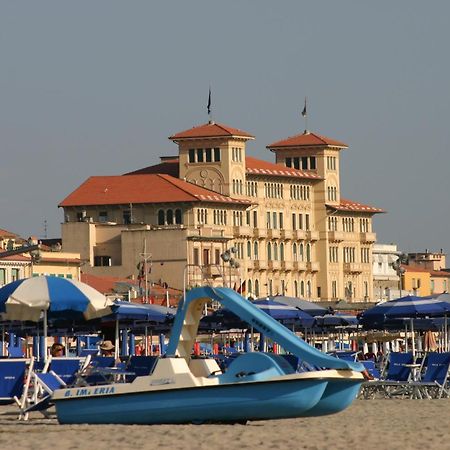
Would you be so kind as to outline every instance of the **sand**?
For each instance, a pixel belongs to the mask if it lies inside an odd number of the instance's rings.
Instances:
[[[302,449],[319,450],[324,449],[369,450],[450,449],[450,399],[426,400],[389,399],[385,400],[356,400],[345,412],[325,417],[251,422],[246,425],[159,425],[147,426],[109,425],[59,425],[55,419],[45,419],[38,413],[34,413],[28,422],[17,422],[16,409],[12,406],[0,406],[0,449],[90,449],[94,450],[113,449],[195,449],[200,450],[231,449],[278,449],[289,450]]]

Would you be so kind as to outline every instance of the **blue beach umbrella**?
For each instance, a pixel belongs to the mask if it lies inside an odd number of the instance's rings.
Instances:
[[[401,318],[407,318],[412,319],[420,317],[442,317],[450,314],[450,303],[446,301],[431,297],[421,297],[409,295],[401,298],[385,302],[365,311],[359,316],[360,322],[365,328],[376,327],[380,327],[386,321],[390,319]]]
[[[314,318],[309,314],[305,312],[294,307],[276,302],[269,299],[262,299],[251,302],[255,305],[260,309],[273,318],[280,321],[300,322],[302,326],[306,327],[310,327],[314,322]]]
[[[66,319],[81,318],[88,320],[97,318],[110,313],[112,302],[99,292],[85,283],[70,279],[55,277],[42,276],[17,280],[4,286],[0,290],[0,312],[3,320],[32,321],[36,322],[40,320],[43,311],[48,318],[62,318]]]
[[[162,323],[172,319],[175,316],[176,308],[169,308],[162,306],[150,304],[146,304],[142,305],[125,301],[118,301],[116,300],[111,308],[112,314],[104,317],[103,320],[118,320],[122,321],[126,320]]]
[[[358,320],[356,316],[344,314],[337,313],[335,314],[326,314],[322,316],[315,316],[315,325],[322,327],[350,327],[358,325]]]
[[[312,316],[322,316],[328,313],[328,310],[318,305],[313,302],[301,299],[295,297],[291,297],[279,295],[275,296],[270,296],[266,298],[273,301],[296,308],[302,311],[307,313]],[[259,301],[264,299],[256,299]]]

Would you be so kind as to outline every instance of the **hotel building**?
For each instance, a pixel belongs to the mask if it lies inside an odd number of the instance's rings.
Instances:
[[[80,253],[83,264],[82,271],[90,274],[129,277],[145,276],[148,281],[162,281],[177,289],[208,283],[233,287],[252,297],[281,294],[315,300],[374,301],[371,249],[377,238],[372,229],[372,218],[380,209],[342,198],[340,190],[340,152],[347,148],[346,144],[308,131],[273,143],[266,147],[276,156],[272,163],[246,155],[246,143],[255,137],[241,130],[211,121],[205,124],[174,134],[170,138],[179,148],[176,156],[162,158],[159,164],[117,176],[92,176],[61,202],[65,218],[62,228],[63,251]]]

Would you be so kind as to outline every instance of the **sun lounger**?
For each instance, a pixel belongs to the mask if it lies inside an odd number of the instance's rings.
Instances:
[[[374,398],[377,396],[387,397],[402,396],[408,395],[408,391],[406,388],[406,383],[410,381],[414,360],[412,353],[408,353],[390,352],[388,360],[388,367],[386,376],[382,377],[378,380],[373,380],[363,383],[361,391],[361,396],[364,398]]]
[[[438,353],[432,352],[427,355],[425,363],[426,371],[420,380],[409,383],[409,387],[411,394],[411,398],[434,398],[449,397],[450,392],[447,386],[450,368],[450,353]]]
[[[23,391],[27,364],[29,364],[31,360],[23,359],[0,359],[0,403],[4,404],[8,403],[12,403],[16,401],[15,399],[21,397]]]
[[[159,357],[155,356],[132,356],[129,362],[126,367],[125,371],[133,373],[133,375],[126,375],[126,381],[129,382],[133,381],[137,376],[143,376],[151,374]]]

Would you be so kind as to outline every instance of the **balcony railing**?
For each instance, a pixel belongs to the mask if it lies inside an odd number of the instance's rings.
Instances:
[[[301,240],[305,240],[306,238],[306,231],[302,230],[293,230],[293,239]]]
[[[291,261],[281,261],[281,270],[288,271],[292,271],[293,267],[293,262]]]
[[[282,230],[281,229],[280,234],[281,239],[287,240],[291,240],[293,236],[293,232],[290,230]]]
[[[280,237],[280,230],[278,229],[268,229],[267,232],[267,238],[272,239],[279,239]]]
[[[313,261],[315,262],[308,262],[307,265],[307,270],[311,272],[318,272],[320,269],[320,263],[317,261]]]
[[[338,231],[329,231],[328,233],[328,237],[329,241],[334,242],[341,242],[345,240],[345,236],[344,232]]]
[[[306,271],[306,262],[302,261],[294,261],[293,264],[293,270],[300,271]]]
[[[253,236],[258,239],[265,239],[267,236],[267,229],[263,228],[254,228],[253,231]]]
[[[345,273],[360,273],[363,271],[362,264],[358,263],[344,263],[344,265],[343,269]]]
[[[307,239],[311,241],[315,241],[319,240],[319,232],[317,231],[307,231],[306,236]]]
[[[276,261],[270,260],[272,261],[268,261],[268,268],[271,270],[276,271],[280,270],[281,265],[280,262],[281,261]]]
[[[361,242],[366,243],[372,243],[376,242],[376,233],[368,232],[361,232],[360,234],[360,238]]]
[[[267,262],[263,260],[255,260],[254,263],[254,269],[257,270],[267,270]]]
[[[252,237],[253,235],[253,230],[251,227],[247,226],[233,226],[233,234],[234,236],[245,237]]]

